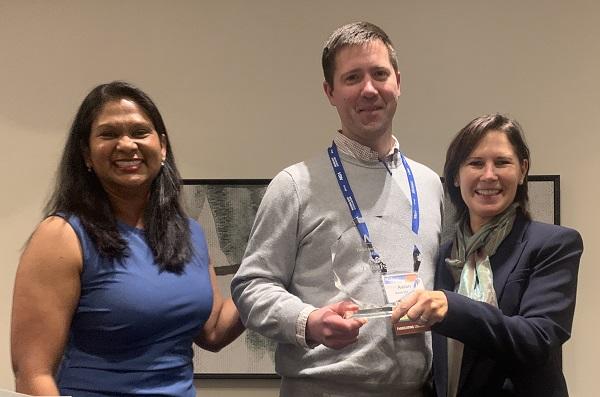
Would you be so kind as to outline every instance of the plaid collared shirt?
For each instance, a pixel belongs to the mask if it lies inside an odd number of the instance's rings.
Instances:
[[[376,162],[380,161],[379,157],[379,153],[373,150],[369,147],[361,144],[349,138],[338,131],[334,138],[334,142],[340,151],[357,159],[369,162]],[[387,155],[385,160],[390,161],[396,161],[399,151],[399,143],[396,138],[392,136],[394,144]]]

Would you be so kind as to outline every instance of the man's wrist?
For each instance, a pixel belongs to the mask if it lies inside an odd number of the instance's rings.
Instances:
[[[296,324],[296,340],[299,345],[307,349],[313,349],[317,344],[310,343],[310,345],[306,339],[306,330],[307,322],[309,315],[314,311],[318,309],[313,306],[309,305],[302,309],[298,316]]]

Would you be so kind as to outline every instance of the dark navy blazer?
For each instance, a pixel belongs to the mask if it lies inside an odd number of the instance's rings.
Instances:
[[[432,327],[434,361],[433,372],[436,392],[439,397],[447,397],[447,336],[460,341],[465,344],[457,396],[464,397],[522,396],[533,397],[569,396],[562,371],[562,345],[570,336],[575,304],[578,269],[583,247],[582,239],[578,232],[569,228],[529,221],[519,213],[512,230],[490,259],[499,308],[467,298],[454,292],[455,283],[444,259],[450,256],[451,243],[444,244],[441,248],[435,279],[435,288],[444,290],[448,300],[448,311],[444,320]]]

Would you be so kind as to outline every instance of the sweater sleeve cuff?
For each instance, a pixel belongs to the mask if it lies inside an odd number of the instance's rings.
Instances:
[[[309,316],[313,311],[318,310],[313,306],[309,305],[302,309],[297,318],[296,325],[296,340],[299,345],[307,349],[311,349],[315,347],[307,344],[306,339],[306,328],[307,320]]]

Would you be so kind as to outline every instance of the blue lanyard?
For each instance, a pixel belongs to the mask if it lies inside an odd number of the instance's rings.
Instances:
[[[361,237],[368,249],[372,259],[379,267],[382,273],[387,273],[387,266],[382,262],[379,253],[375,250],[369,235],[368,228],[362,217],[360,209],[351,188],[339,155],[336,144],[332,141],[332,146],[328,148],[328,152],[334,173],[338,182],[341,191],[347,204],[354,223]],[[419,215],[418,197],[415,180],[410,167],[404,156],[400,154],[402,162],[406,172],[411,195],[412,221],[412,230],[417,236],[418,234],[420,220]],[[413,250],[414,266],[414,271],[418,271],[420,263],[419,257],[420,253],[416,245]]]

